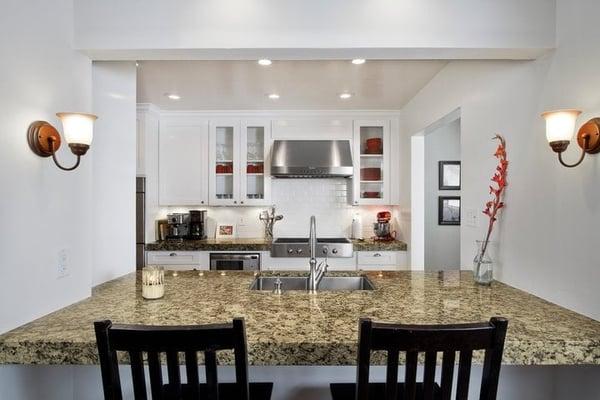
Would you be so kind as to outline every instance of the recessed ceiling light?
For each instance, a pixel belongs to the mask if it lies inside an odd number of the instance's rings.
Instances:
[[[260,59],[259,61],[258,59],[258,64],[262,66],[268,66],[272,64],[272,61],[269,59]]]
[[[165,96],[172,100],[178,100],[182,98],[179,95],[175,94],[171,94],[167,93],[166,95],[165,93]]]
[[[273,94],[268,94],[268,98],[274,100],[276,100],[280,98],[280,95],[276,93],[271,93]]]
[[[352,97],[352,94],[347,92],[346,92],[339,94],[340,99],[344,99],[344,100],[348,99]]]
[[[353,64],[358,65],[363,64],[367,61],[364,59],[353,59],[352,62]]]

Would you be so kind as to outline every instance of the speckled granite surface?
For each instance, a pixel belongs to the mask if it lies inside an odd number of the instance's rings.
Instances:
[[[391,241],[390,242],[376,241],[372,239],[367,239],[363,240],[352,240],[354,249],[354,251],[407,251],[407,243],[397,240]]]
[[[169,240],[150,243],[145,245],[146,251],[270,251],[271,247],[271,242],[261,238],[241,238],[229,240],[208,239],[202,240],[186,240],[182,241],[174,240]]]
[[[200,277],[197,272],[187,271],[166,278],[167,290],[163,299],[149,301],[141,299],[139,279],[134,273],[94,288],[92,297],[23,326],[0,337],[0,362],[34,364],[97,364],[93,320],[110,319],[117,323],[169,324],[193,324],[228,321],[237,316],[246,317],[250,363],[256,365],[350,365],[355,363],[358,317],[367,316],[379,321],[393,321],[407,323],[451,323],[486,320],[495,315],[505,316],[510,320],[504,360],[507,364],[535,365],[578,364],[600,364],[600,323],[503,284],[494,282],[491,288],[475,286],[469,272],[424,273],[420,272],[392,272],[368,274],[378,290],[370,292],[321,292],[315,296],[302,292],[287,292],[280,296],[267,292],[253,292],[248,289],[254,277],[251,273],[228,272],[226,276],[208,272]],[[222,354],[219,360],[223,363],[231,362],[230,354]],[[375,357],[374,362],[383,362],[382,357]],[[481,363],[481,356],[476,354],[475,359]]]
[[[207,239],[205,240],[188,240],[184,241],[170,240],[146,244],[145,249],[148,251],[270,251],[271,247],[271,242],[261,238],[238,238],[240,239],[226,240]],[[366,239],[361,241],[353,239],[354,251],[406,251],[407,247],[406,243],[401,241],[383,242],[374,241],[373,239]]]

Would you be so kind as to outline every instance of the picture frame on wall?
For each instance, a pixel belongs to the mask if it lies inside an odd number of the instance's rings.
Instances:
[[[461,186],[461,161],[439,161],[439,190],[460,190]]]
[[[439,196],[438,201],[438,225],[460,225],[461,217],[461,200],[460,196]]]
[[[236,225],[232,223],[217,223],[216,228],[216,236],[215,234],[216,239],[234,239],[236,236]]]

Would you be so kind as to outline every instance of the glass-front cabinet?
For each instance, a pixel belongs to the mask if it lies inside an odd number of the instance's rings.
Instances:
[[[269,205],[271,196],[270,191],[270,169],[269,152],[271,144],[271,132],[269,120],[249,120],[241,122],[241,141],[240,145],[241,149],[240,193],[242,205]]]
[[[210,204],[235,206],[262,205],[270,204],[270,185],[268,156],[271,139],[270,124],[264,121],[215,120],[210,122],[210,175],[209,182]]]
[[[390,120],[354,120],[353,149],[354,169],[352,199],[352,205],[383,205],[390,204]]]

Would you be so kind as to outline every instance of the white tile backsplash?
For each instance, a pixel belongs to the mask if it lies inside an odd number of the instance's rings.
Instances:
[[[398,221],[401,220],[399,207],[373,206],[351,206],[348,202],[348,187],[352,181],[341,178],[330,179],[272,179],[272,197],[277,213],[283,215],[284,219],[275,224],[274,237],[307,237],[309,230],[309,219],[311,215],[315,215],[317,219],[317,235],[323,237],[351,237],[352,218],[356,212],[361,215],[363,226],[363,234],[366,239],[373,236],[372,224],[376,221],[377,212],[385,210],[391,211],[393,216],[393,229],[398,231],[398,238],[403,240],[404,236]],[[199,206],[182,208],[170,207],[162,207],[157,218],[163,218],[170,212],[184,212],[190,209],[208,209],[208,237],[214,237],[216,222],[236,223],[238,230],[238,237],[264,237],[264,226],[257,216],[267,207],[203,207]]]

